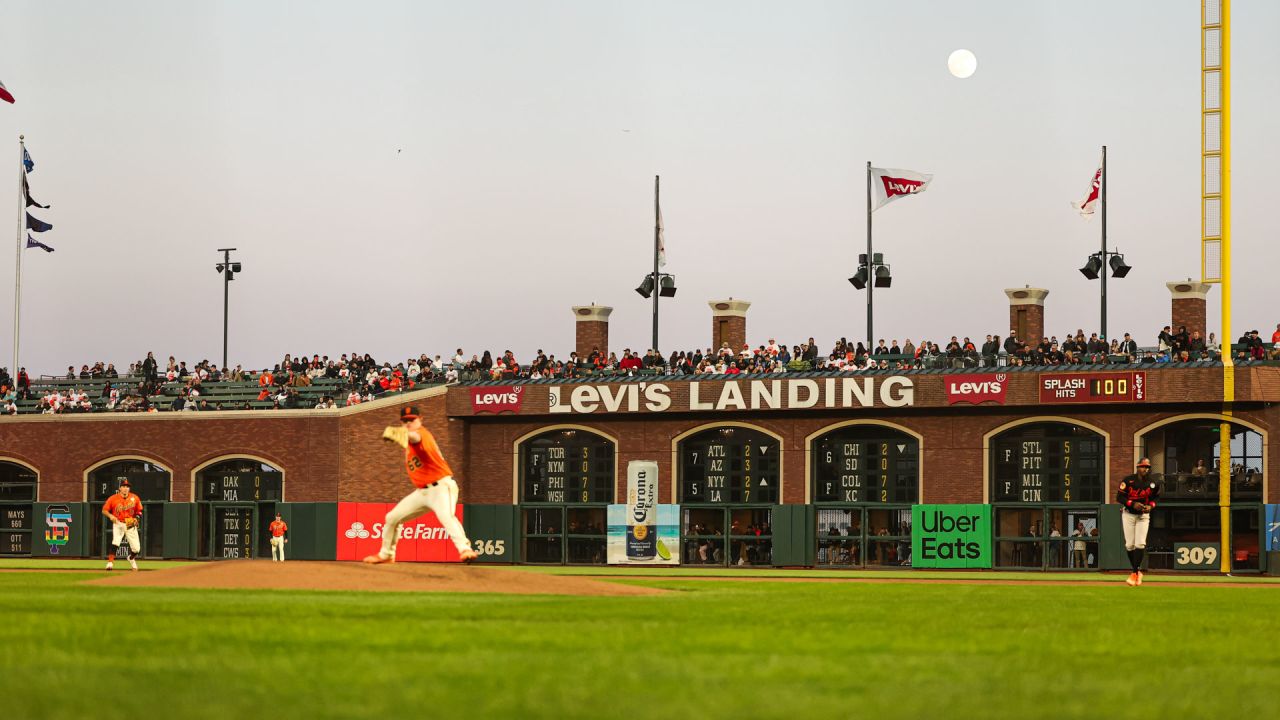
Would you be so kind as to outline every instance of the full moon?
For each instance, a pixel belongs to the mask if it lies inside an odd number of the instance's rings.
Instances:
[[[975,55],[970,51],[966,49],[959,49],[950,54],[947,61],[948,69],[953,76],[963,79],[972,76],[977,69],[977,60]]]

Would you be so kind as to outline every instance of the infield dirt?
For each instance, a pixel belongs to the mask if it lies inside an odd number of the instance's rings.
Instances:
[[[116,572],[109,577],[91,580],[85,584],[121,587],[167,587],[213,589],[258,589],[399,592],[463,592],[592,596],[636,596],[662,594],[662,590],[580,577],[556,576],[505,569],[452,564],[409,563],[373,566],[349,562],[294,562],[276,563],[266,560],[200,563],[152,572]]]

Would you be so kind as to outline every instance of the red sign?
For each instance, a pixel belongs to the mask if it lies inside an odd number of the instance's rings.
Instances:
[[[1040,391],[1040,402],[1047,404],[1081,402],[1094,403],[1117,402],[1144,402],[1146,398],[1146,372],[1133,372],[1043,374],[1039,375]]]
[[[1007,373],[981,374],[947,375],[945,380],[948,404],[964,403],[975,404],[990,401],[1003,405],[1005,401],[1007,386]]]
[[[521,405],[524,386],[488,386],[486,387],[472,387],[471,392],[471,397],[473,413],[490,412],[496,414],[506,411],[518,413]]]
[[[365,503],[339,502],[337,518],[337,560],[360,560],[369,555],[376,554],[381,549],[386,514],[396,503]],[[456,548],[433,512],[428,512],[402,525],[395,558],[397,562],[460,562]],[[456,508],[456,515],[460,522],[463,518],[463,507],[460,503]]]

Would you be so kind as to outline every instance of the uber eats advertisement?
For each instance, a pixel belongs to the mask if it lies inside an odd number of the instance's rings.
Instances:
[[[991,544],[990,505],[981,504],[958,504],[954,505],[914,505],[912,515],[912,567],[917,568],[992,568]]]

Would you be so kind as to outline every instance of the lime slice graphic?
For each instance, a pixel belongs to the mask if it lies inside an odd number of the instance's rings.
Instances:
[[[656,545],[658,556],[664,560],[670,560],[671,556],[670,552],[662,540],[657,540]]]

